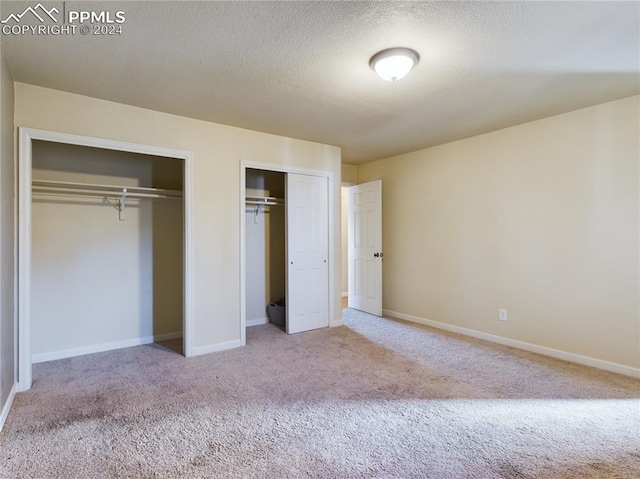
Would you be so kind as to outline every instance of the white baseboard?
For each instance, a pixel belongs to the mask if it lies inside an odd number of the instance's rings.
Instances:
[[[266,324],[268,323],[268,319],[269,318],[265,317],[263,318],[259,318],[250,320],[246,320],[246,327],[250,327],[259,325]]]
[[[206,354],[227,350],[232,349],[246,345],[242,340],[239,339],[221,343],[217,343],[212,345],[198,347],[194,347],[192,356],[196,356]]]
[[[342,295],[343,299],[345,297],[348,297],[348,292],[343,292]]]
[[[344,325],[342,320],[335,320],[337,321],[333,321],[330,323],[330,327],[335,327]]]
[[[142,345],[154,343],[154,342],[180,338],[184,334],[180,331],[178,332],[168,333],[160,335],[137,338],[115,342],[105,343],[62,350],[36,354],[32,355],[32,364],[84,355]]]
[[[637,378],[640,378],[640,369],[590,357],[580,355],[547,347],[525,342],[453,325],[430,320],[386,309],[383,309],[383,314],[392,317],[429,326],[440,329],[512,347],[584,365]]]
[[[5,423],[12,405],[16,392],[16,385],[15,382],[10,391],[7,399],[4,405],[0,414],[0,432],[1,432]]]

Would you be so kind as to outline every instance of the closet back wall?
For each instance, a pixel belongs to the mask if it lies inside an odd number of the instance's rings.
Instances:
[[[86,351],[106,349],[151,341],[154,336],[180,336],[182,331],[182,200],[128,200],[124,221],[120,221],[114,199],[61,196],[45,196],[34,194],[32,206],[32,349],[34,362],[76,355]],[[181,166],[176,160],[99,149],[36,141],[33,146],[33,179],[133,186],[148,186],[182,189]],[[171,183],[177,168],[180,176]]]

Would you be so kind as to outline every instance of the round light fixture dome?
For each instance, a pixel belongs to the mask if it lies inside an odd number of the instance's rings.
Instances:
[[[410,71],[419,61],[419,55],[414,49],[399,47],[395,47],[381,51],[372,56],[369,63],[370,67],[383,79],[389,81],[396,81],[407,75]]]

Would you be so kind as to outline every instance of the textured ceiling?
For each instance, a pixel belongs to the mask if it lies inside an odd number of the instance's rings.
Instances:
[[[357,164],[434,145],[639,93],[640,31],[640,2],[151,2],[66,2],[65,9],[125,11],[126,19],[121,36],[3,36],[2,43],[14,80],[204,120],[341,146],[345,162]],[[420,52],[421,61],[409,76],[394,84],[379,79],[367,65],[375,52],[392,46],[408,46]],[[37,2],[1,2],[2,18]],[[57,5],[62,10],[62,2],[43,2],[46,6]]]

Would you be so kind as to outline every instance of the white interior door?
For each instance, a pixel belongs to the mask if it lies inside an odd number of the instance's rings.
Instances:
[[[328,228],[328,178],[288,173],[286,184],[287,236],[287,293],[286,297],[287,317],[287,331],[290,334],[329,326]]]
[[[381,180],[349,187],[349,196],[348,213],[349,217],[348,228],[348,306],[378,316],[382,315],[382,233]]]

